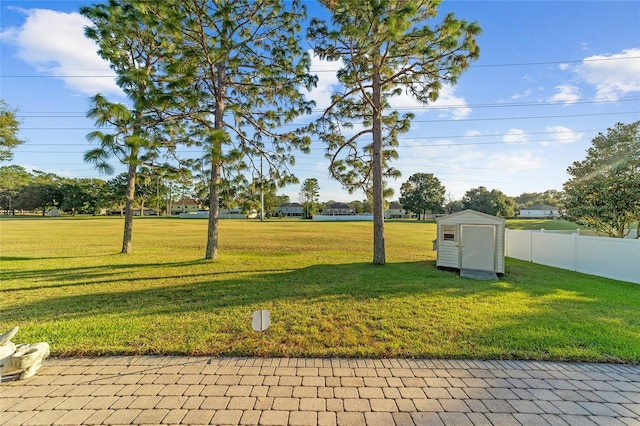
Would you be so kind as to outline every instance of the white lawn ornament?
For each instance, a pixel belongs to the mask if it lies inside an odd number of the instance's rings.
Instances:
[[[41,342],[33,344],[22,344],[16,345],[10,341],[17,332],[19,328],[15,327],[5,333],[0,335],[0,380],[3,375],[16,374],[20,373],[20,379],[25,379],[33,376],[41,366],[44,358],[48,357],[50,353],[49,344],[45,342]]]
[[[270,312],[267,310],[260,310],[254,312],[252,316],[252,328],[256,331],[261,332],[266,330],[270,325]]]

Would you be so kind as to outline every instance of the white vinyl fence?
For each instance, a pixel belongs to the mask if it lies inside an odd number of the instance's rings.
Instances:
[[[640,239],[630,239],[584,236],[576,234],[568,235],[548,232],[511,230],[506,229],[506,256],[535,263],[628,282],[640,283]]]
[[[313,221],[373,221],[373,214],[357,215],[329,215],[313,214]]]

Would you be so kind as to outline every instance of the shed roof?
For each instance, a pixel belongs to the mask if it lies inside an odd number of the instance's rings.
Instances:
[[[443,222],[455,222],[464,218],[471,218],[475,217],[479,220],[488,221],[492,221],[499,224],[504,224],[506,221],[506,219],[484,213],[469,209],[447,215],[436,218],[436,223]]]

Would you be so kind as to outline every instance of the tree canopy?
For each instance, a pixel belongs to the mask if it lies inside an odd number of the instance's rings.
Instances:
[[[464,209],[471,209],[488,214],[505,218],[513,217],[515,214],[515,204],[514,200],[503,193],[499,190],[493,188],[490,192],[484,185],[479,187],[470,189],[466,192],[462,200]]]
[[[404,209],[417,214],[418,219],[429,211],[433,213],[441,213],[444,211],[443,206],[445,199],[445,188],[437,177],[430,173],[415,173],[400,187],[401,196],[398,200]]]
[[[544,204],[557,207],[561,204],[563,195],[560,191],[554,190],[547,190],[541,193],[522,193],[521,195],[514,197],[514,200],[518,209],[532,206],[538,204]]]
[[[300,201],[302,202],[304,209],[304,218],[308,219],[312,218],[316,211],[319,199],[319,195],[320,187],[317,178],[307,178],[303,183],[300,190]]]
[[[18,138],[17,134],[19,130],[19,122],[16,117],[17,110],[9,107],[9,106],[4,100],[0,99],[0,162],[5,161],[10,161],[13,157],[12,149],[21,144],[25,142]]]
[[[609,128],[606,133],[599,133],[593,140],[584,160],[575,162],[566,170],[572,177],[563,186],[565,194],[563,216],[567,219],[586,226],[602,234],[621,238],[629,234],[632,224],[637,224],[640,220],[640,121],[629,124],[617,123],[613,128]]]
[[[0,166],[0,208],[7,210],[10,214],[14,214],[14,206],[13,202],[20,189],[30,183],[33,177],[24,167],[16,165]]]
[[[331,103],[317,123],[317,133],[326,143],[331,175],[348,190],[362,189],[373,199],[374,235],[373,264],[385,264],[384,231],[384,178],[399,177],[399,172],[389,165],[397,156],[398,134],[408,131],[413,114],[393,111],[389,108],[392,98],[405,92],[423,104],[436,100],[443,84],[454,84],[471,61],[479,57],[479,49],[474,38],[481,32],[478,24],[456,19],[453,14],[448,14],[440,23],[431,23],[437,14],[438,1],[416,0],[322,0],[321,2],[331,13],[332,25],[317,19],[312,20],[309,35],[315,40],[314,51],[321,59],[342,60],[344,65],[336,75],[344,88],[332,96]]]

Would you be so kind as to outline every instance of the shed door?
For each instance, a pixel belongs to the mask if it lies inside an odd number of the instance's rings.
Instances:
[[[462,225],[461,238],[461,269],[472,269],[486,271],[495,271],[495,226],[473,225]]]

